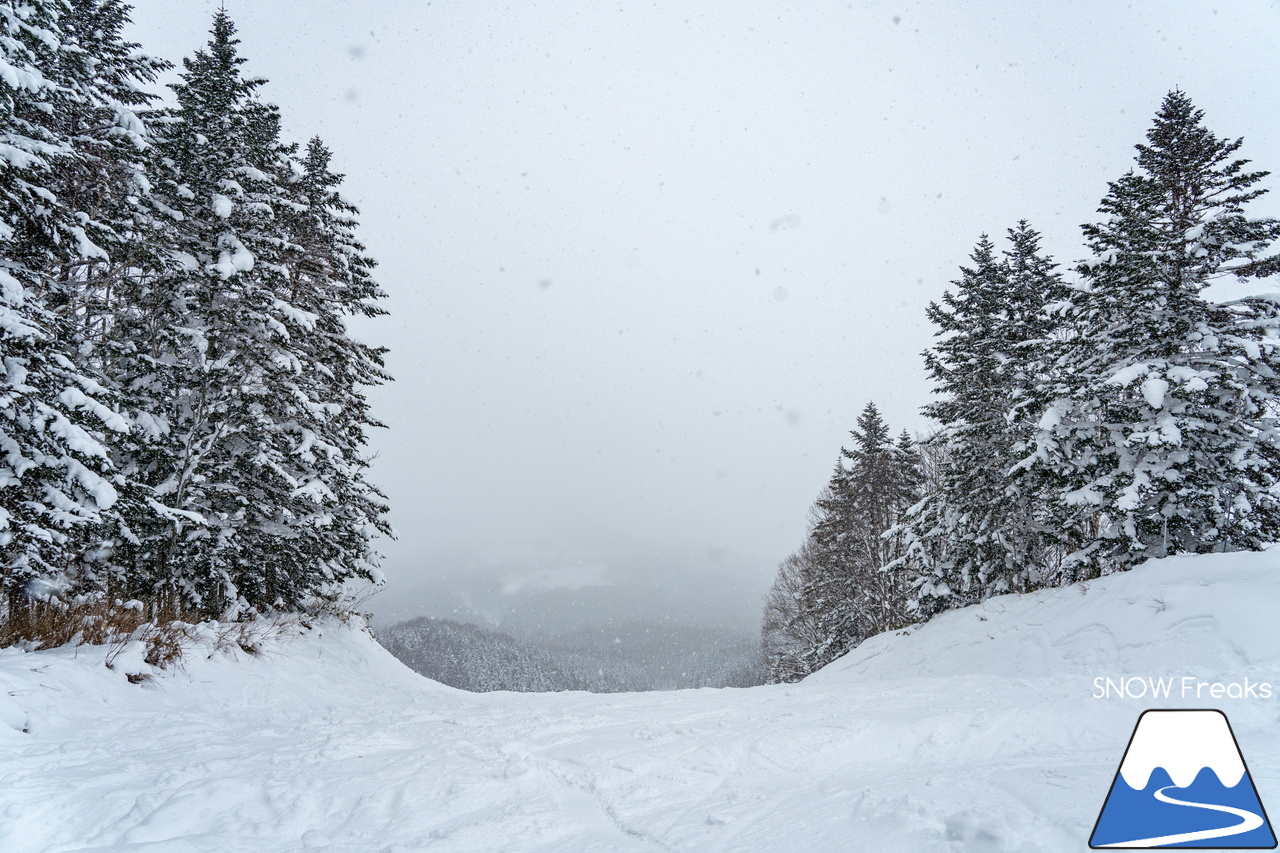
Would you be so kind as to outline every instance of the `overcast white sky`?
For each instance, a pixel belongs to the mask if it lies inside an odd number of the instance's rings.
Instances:
[[[1245,136],[1245,153],[1261,168],[1280,169],[1279,7],[1263,0],[1132,2],[748,2],[654,3],[227,0],[251,74],[267,77],[265,97],[280,105],[290,138],[325,137],[362,213],[363,236],[380,265],[391,317],[360,328],[363,338],[390,346],[395,384],[371,394],[390,430],[376,435],[375,480],[387,488],[401,539],[385,548],[393,582],[409,579],[437,548],[580,542],[585,536],[727,551],[768,569],[802,541],[806,512],[863,405],[874,399],[895,429],[921,430],[928,388],[919,353],[931,340],[924,306],[941,294],[983,230],[999,236],[1020,217],[1030,218],[1060,262],[1079,258],[1079,224],[1090,219],[1108,181],[1124,173],[1165,91],[1182,86],[1221,136]],[[132,37],[153,54],[177,61],[206,42],[213,0],[139,0]]]

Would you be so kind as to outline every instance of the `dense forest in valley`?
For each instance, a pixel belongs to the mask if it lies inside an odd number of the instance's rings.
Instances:
[[[475,692],[502,690],[522,692],[577,690],[605,693],[712,687],[747,687],[763,682],[754,642],[726,642],[722,633],[712,629],[698,630],[690,626],[636,623],[622,626],[582,626],[573,631],[546,636],[517,638],[502,632],[452,620],[421,617],[375,630],[379,643],[417,673],[454,687]]]

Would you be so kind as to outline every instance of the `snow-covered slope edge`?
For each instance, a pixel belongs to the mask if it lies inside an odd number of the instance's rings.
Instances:
[[[903,636],[877,638],[798,685],[638,694],[466,694],[416,677],[361,632],[333,625],[265,645],[260,656],[191,654],[183,668],[137,685],[103,666],[103,650],[0,651],[0,850],[17,853],[183,853],[190,851],[401,853],[408,851],[772,851],[862,849],[878,852],[1083,850],[1137,717],[1147,707],[1220,707],[1228,714],[1264,804],[1280,802],[1279,700],[1093,699],[1095,676],[1191,676],[1216,681],[1267,681],[1280,689],[1280,638],[1272,625],[1280,606],[1280,576],[1275,553],[1174,558],[1074,588],[1001,599],[942,617]]]
[[[285,791],[293,786],[339,786],[346,775],[359,776],[360,754],[377,752],[384,738],[376,724],[392,709],[429,706],[437,716],[456,706],[460,691],[421,678],[398,662],[357,625],[324,620],[309,630],[296,628],[260,638],[257,653],[215,647],[214,639],[197,631],[178,667],[160,671],[143,664],[141,643],[123,648],[80,646],[28,653],[15,649],[0,649],[0,848],[9,853],[50,850],[226,851],[248,849],[264,838],[264,850],[293,849],[317,815],[290,803]],[[329,768],[321,779],[306,777],[321,766]],[[130,682],[129,674],[152,676],[138,685]],[[272,847],[288,838],[294,846]]]
[[[982,605],[946,613],[921,626],[875,637],[807,679],[814,682],[930,676],[985,675],[1074,678],[1131,674],[1219,675],[1245,668],[1266,670],[1280,688],[1280,631],[1275,627],[1280,609],[1280,549],[1267,552],[1180,556],[1150,561],[1136,569],[1068,587],[994,598]]]
[[[218,705],[232,712],[254,690],[262,691],[264,701],[273,696],[304,702],[331,700],[334,689],[415,698],[429,691],[442,697],[459,692],[417,676],[379,646],[360,625],[327,620],[306,629],[297,624],[277,630],[263,629],[255,638],[258,646],[252,654],[232,644],[218,642],[205,626],[192,626],[181,664],[164,670],[144,663],[145,646],[137,641],[121,647],[81,646],[25,653],[17,649],[0,649],[0,745],[21,741],[17,733],[39,734],[82,722],[87,709],[98,706],[115,709],[134,708],[169,715],[197,706],[205,713]],[[129,676],[145,678],[141,684],[132,683]]]

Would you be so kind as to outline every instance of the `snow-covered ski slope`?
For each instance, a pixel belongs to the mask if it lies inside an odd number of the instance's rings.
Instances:
[[[154,853],[312,851],[700,851],[1083,851],[1138,715],[1147,707],[1217,707],[1227,712],[1264,805],[1280,810],[1280,552],[1157,560],[1125,575],[950,613],[904,636],[881,636],[798,685],[635,694],[466,694],[414,676],[361,632],[335,625],[274,643],[257,657],[191,654],[183,668],[135,686],[126,679],[128,653],[109,671],[101,649],[0,652],[0,850]],[[1096,677],[1142,676],[1272,685],[1272,699],[1228,698],[1094,699]]]

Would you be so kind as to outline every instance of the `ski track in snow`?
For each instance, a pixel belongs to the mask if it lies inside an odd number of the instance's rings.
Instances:
[[[944,616],[904,637],[878,637],[800,685],[630,694],[469,694],[420,678],[403,667],[362,632],[334,625],[270,644],[260,656],[191,653],[184,668],[136,686],[103,665],[105,650],[0,651],[0,849],[8,853],[299,853],[374,853],[520,851],[780,851],[866,849],[877,853],[955,851],[1027,853],[1084,849],[1143,701],[1092,700],[1094,676],[1130,673],[1280,681],[1280,634],[1272,626],[1280,589],[1271,554],[1167,560],[1081,587],[1001,600]],[[1280,753],[1273,700],[1226,706],[1263,798],[1280,787]]]

